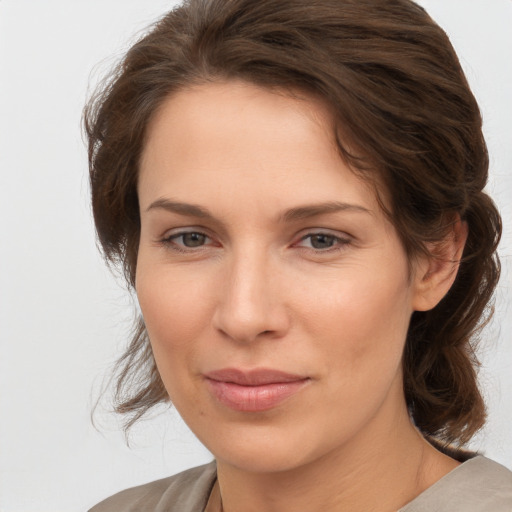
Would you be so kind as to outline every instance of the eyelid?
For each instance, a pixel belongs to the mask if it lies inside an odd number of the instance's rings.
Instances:
[[[178,252],[197,252],[205,249],[208,247],[220,247],[222,244],[216,242],[213,236],[209,234],[209,230],[203,228],[198,226],[191,226],[189,227],[181,227],[168,230],[156,240],[157,244]],[[354,237],[345,232],[342,232],[327,228],[309,228],[296,236],[294,241],[290,246],[316,253],[326,253],[338,251],[344,249],[354,241]],[[306,240],[318,235],[323,235],[334,238],[334,242],[333,246],[321,249],[312,247],[301,246],[301,243]],[[187,247],[186,245],[175,242],[175,240],[188,234],[198,234],[205,237],[205,244],[194,247]]]
[[[207,233],[202,230],[196,228],[188,229],[180,228],[176,230],[166,231],[162,237],[159,238],[162,240],[168,240],[182,236],[188,234],[199,234],[209,238],[211,238]]]
[[[208,237],[209,238],[213,238],[211,234],[210,235],[210,230],[203,226],[199,225],[184,225],[165,229],[162,234],[158,236],[158,240],[162,240],[169,239],[176,236],[192,233],[197,233]]]
[[[314,236],[323,235],[335,238],[335,243],[333,246],[326,249],[318,249],[311,247],[301,247],[305,249],[313,251],[317,253],[325,253],[332,251],[343,250],[345,247],[353,242],[353,237],[346,233],[345,232],[341,233],[340,232],[325,228],[317,228],[313,229],[309,229],[306,233],[300,235],[297,241],[293,243],[293,246],[297,246],[300,248],[299,244],[305,240]]]
[[[179,252],[198,252],[209,246],[215,245],[213,237],[204,229],[199,227],[195,227],[182,228],[176,228],[171,230],[167,230],[162,236],[157,239],[157,243],[171,250]],[[175,243],[175,240],[188,234],[198,234],[205,237],[207,240],[206,244],[195,247],[188,247],[182,244]]]

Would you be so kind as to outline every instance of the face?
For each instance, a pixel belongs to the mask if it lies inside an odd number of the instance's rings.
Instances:
[[[136,278],[136,288],[157,365],[171,400],[191,429],[221,462],[257,472],[290,469],[352,448],[359,440],[386,430],[405,409],[402,387],[401,360],[406,333],[416,296],[406,257],[395,230],[379,208],[373,191],[340,160],[331,137],[329,110],[319,100],[294,98],[239,82],[207,84],[179,92],[167,100],[151,123],[141,165],[138,188],[141,217],[141,235]]]

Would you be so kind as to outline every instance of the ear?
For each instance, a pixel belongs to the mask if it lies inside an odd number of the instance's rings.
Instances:
[[[426,244],[430,254],[422,256],[417,260],[414,271],[414,295],[412,305],[414,311],[427,311],[434,308],[448,292],[456,278],[467,237],[468,231],[467,223],[461,220],[458,213],[448,233],[442,241]]]

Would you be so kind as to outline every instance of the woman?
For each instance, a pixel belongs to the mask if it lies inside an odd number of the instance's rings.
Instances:
[[[445,33],[412,1],[191,0],[168,14],[130,50],[118,70],[86,109],[94,217],[106,260],[123,265],[128,282],[136,290],[143,318],[120,364],[118,412],[128,413],[128,426],[156,403],[171,401],[194,433],[215,456],[215,462],[167,479],[125,491],[92,508],[93,512],[129,510],[224,511],[330,511],[511,510],[512,473],[496,463],[459,449],[485,422],[485,408],[477,384],[471,341],[482,323],[500,272],[495,250],[502,230],[499,213],[483,189],[487,179],[488,161],[478,107]],[[141,384],[127,397],[125,388],[134,381]]]

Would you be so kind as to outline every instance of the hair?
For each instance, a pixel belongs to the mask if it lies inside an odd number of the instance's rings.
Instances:
[[[341,158],[366,179],[383,184],[391,203],[387,212],[401,239],[410,260],[417,254],[428,254],[428,244],[443,241],[459,217],[468,224],[468,237],[455,282],[443,300],[432,310],[412,313],[403,359],[404,393],[412,419],[425,436],[444,443],[465,443],[485,422],[485,406],[477,384],[478,361],[474,352],[480,331],[492,313],[492,296],[501,270],[496,250],[501,234],[501,220],[494,203],[483,190],[488,178],[488,154],[482,132],[481,114],[447,35],[420,6],[408,0],[187,0],[159,20],[127,53],[115,70],[101,85],[84,110],[84,127],[87,136],[93,213],[100,246],[107,262],[122,269],[130,287],[134,287],[140,230],[137,179],[148,123],[169,95],[189,87],[215,81],[242,80],[255,85],[281,91],[297,91],[318,96],[329,105],[336,123],[334,131]],[[115,411],[127,414],[127,429],[154,405],[169,400],[155,364],[143,319],[139,317],[130,343],[117,364]]]

